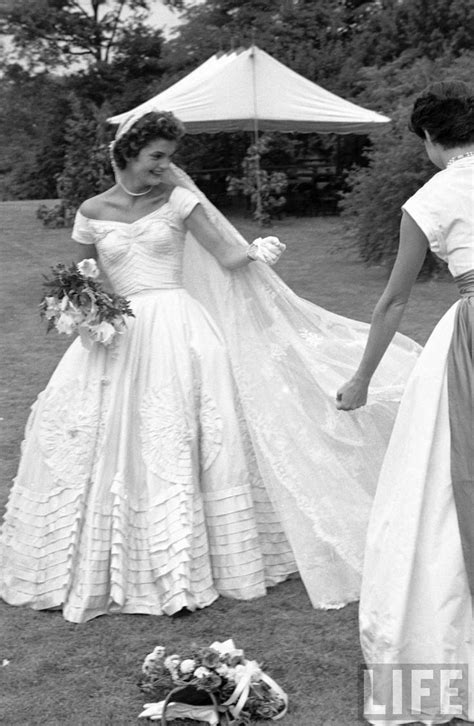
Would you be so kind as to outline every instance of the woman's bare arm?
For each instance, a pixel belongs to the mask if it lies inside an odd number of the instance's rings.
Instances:
[[[399,326],[412,288],[423,263],[428,245],[426,236],[410,216],[404,212],[400,227],[400,242],[397,257],[387,285],[374,310],[367,344],[357,371],[351,380],[338,391],[337,407],[344,410],[352,410],[365,404],[370,380],[388,347]]]

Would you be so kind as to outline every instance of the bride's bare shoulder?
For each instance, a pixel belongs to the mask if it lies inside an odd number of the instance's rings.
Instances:
[[[100,220],[106,216],[107,212],[113,204],[114,194],[113,187],[99,194],[84,201],[78,210],[85,216],[92,219],[96,219]]]

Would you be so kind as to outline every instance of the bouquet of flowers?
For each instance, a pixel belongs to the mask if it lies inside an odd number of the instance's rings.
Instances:
[[[144,660],[139,686],[142,691],[152,698],[162,697],[163,693],[172,689],[165,701],[145,704],[144,710],[139,717],[166,722],[165,717],[168,708],[168,715],[177,718],[189,718],[205,721],[211,725],[228,724],[235,726],[245,726],[255,719],[278,720],[286,714],[288,702],[287,695],[274,680],[265,673],[257,662],[246,659],[243,650],[236,648],[232,639],[224,642],[215,642],[207,647],[192,645],[188,653],[167,655],[164,647],[158,645]]]
[[[111,345],[117,335],[124,332],[126,325],[124,316],[133,316],[128,301],[123,297],[105,292],[98,279],[100,272],[94,259],[86,259],[69,266],[59,264],[51,268],[52,274],[51,278],[46,277],[43,286],[48,290],[40,304],[40,315],[48,320],[47,332],[54,328],[59,332],[68,335],[78,332],[85,348],[91,349],[93,343],[97,342],[107,346]]]

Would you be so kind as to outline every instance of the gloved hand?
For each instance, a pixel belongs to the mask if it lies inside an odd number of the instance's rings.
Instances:
[[[267,237],[255,239],[249,247],[247,255],[248,254],[249,259],[261,261],[267,264],[272,265],[276,263],[286,248],[286,245],[279,240],[277,236],[267,236]]]

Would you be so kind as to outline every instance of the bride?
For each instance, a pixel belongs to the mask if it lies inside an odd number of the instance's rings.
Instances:
[[[285,247],[274,237],[255,240],[250,246],[171,160],[184,129],[170,112],[151,112],[120,126],[112,150],[117,184],[82,204],[72,232],[82,259],[95,257],[115,292],[129,298],[135,316],[113,349],[97,344],[87,351],[77,339],[70,347],[34,406],[27,426],[20,465],[7,508],[0,547],[0,595],[7,603],[40,609],[62,608],[65,619],[78,623],[105,613],[172,613],[206,607],[220,595],[243,599],[258,597],[298,569],[315,608],[337,608],[359,597],[364,539],[375,483],[405,382],[417,358],[419,346],[398,334],[374,379],[373,396],[366,409],[348,416],[334,411],[332,400],[339,385],[353,373],[367,336],[368,325],[340,317],[295,296],[270,268]]]

